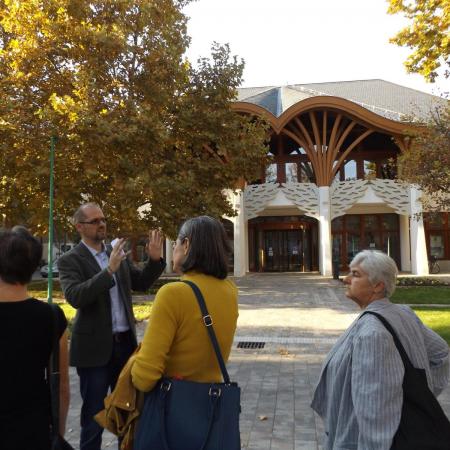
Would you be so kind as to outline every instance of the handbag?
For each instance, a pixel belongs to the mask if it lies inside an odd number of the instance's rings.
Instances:
[[[161,379],[154,389],[146,395],[144,406],[136,432],[134,450],[240,450],[239,416],[240,412],[240,389],[236,383],[231,382],[213,328],[213,321],[209,314],[202,294],[199,288],[192,282],[184,280],[193,290],[201,310],[203,323],[206,327],[221,370],[224,383],[204,383],[168,378]]]
[[[56,305],[50,303],[53,319],[53,350],[51,355],[47,372],[47,379],[49,386],[50,395],[51,415],[51,450],[74,450],[72,446],[59,434],[59,399],[60,385],[59,362],[59,347],[58,324],[58,313]]]
[[[371,314],[377,317],[391,334],[402,359],[405,369],[403,383],[403,402],[400,423],[393,440],[391,450],[450,450],[450,423],[436,398],[428,386],[425,370],[413,366],[405,350],[393,328],[385,318],[377,313],[367,311],[361,315]]]

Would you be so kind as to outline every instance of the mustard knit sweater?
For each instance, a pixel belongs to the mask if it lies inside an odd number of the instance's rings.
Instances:
[[[134,358],[134,363],[131,371],[133,383],[137,389],[146,392],[151,390],[162,376],[177,377],[187,380],[201,382],[222,382],[222,375],[209,337],[195,296],[190,286],[180,282],[172,282],[159,289],[154,302],[150,318],[139,353]],[[192,281],[200,288],[213,321],[213,325],[225,363],[230,353],[238,316],[238,290],[231,280],[220,280],[214,277],[190,272],[181,278]]]

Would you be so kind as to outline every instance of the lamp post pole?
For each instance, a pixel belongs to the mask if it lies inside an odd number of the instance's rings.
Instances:
[[[48,286],[47,299],[48,303],[53,303],[53,239],[54,241],[53,232],[54,225],[53,222],[54,196],[54,159],[55,145],[56,137],[51,135],[50,146],[50,177],[49,200],[49,222],[48,245]]]

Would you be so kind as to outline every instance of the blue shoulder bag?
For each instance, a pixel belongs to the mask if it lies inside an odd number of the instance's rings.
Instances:
[[[218,361],[223,377],[224,383],[204,383],[168,378],[163,378],[152,391],[146,394],[144,406],[135,435],[134,450],[240,450],[239,416],[240,412],[240,389],[236,383],[231,382],[213,329],[213,321],[209,314],[201,291],[193,282],[183,281],[192,288],[197,299],[202,315],[203,322],[206,327]]]

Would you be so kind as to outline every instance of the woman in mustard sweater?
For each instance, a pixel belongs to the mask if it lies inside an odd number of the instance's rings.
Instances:
[[[139,352],[135,357],[131,373],[134,386],[141,391],[149,392],[163,376],[198,382],[222,382],[222,375],[205,326],[203,325],[201,312],[192,288],[184,282],[174,282],[165,285],[158,291],[152,309],[152,313]],[[228,360],[235,332],[238,315],[238,292],[234,283],[227,279],[227,270],[230,248],[224,228],[220,222],[208,216],[200,216],[188,220],[182,225],[172,253],[174,270],[182,275],[182,279],[194,282],[200,289],[204,297],[208,311],[213,320],[214,328],[224,361]]]

